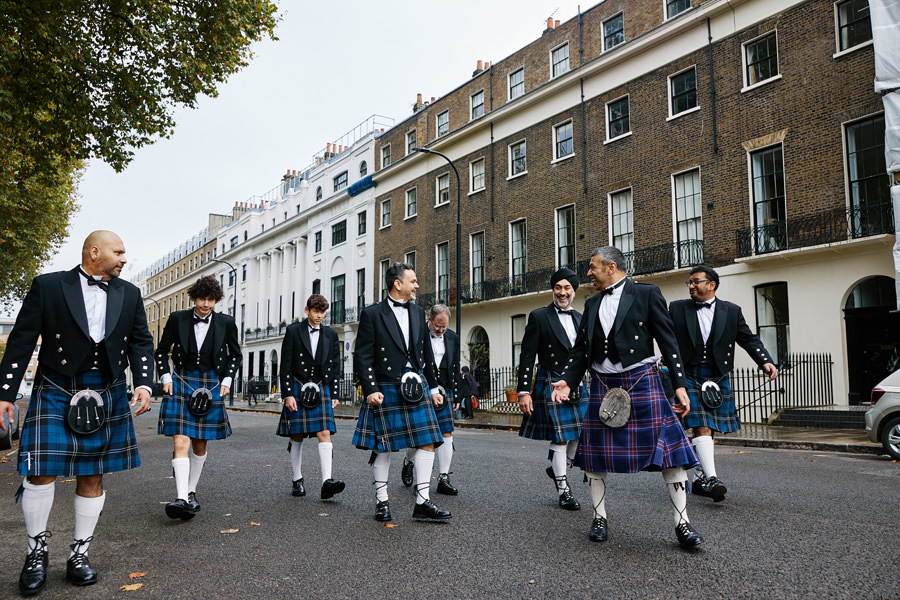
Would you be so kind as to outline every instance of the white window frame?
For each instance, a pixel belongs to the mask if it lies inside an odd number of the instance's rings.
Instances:
[[[527,237],[528,226],[527,225],[527,217],[508,222],[508,271],[510,279],[517,276],[514,272],[513,266],[515,258],[513,255],[513,226],[523,222],[525,228],[524,245],[524,268],[520,276],[524,278],[528,271],[528,260]]]
[[[631,201],[631,222],[630,226],[631,244],[632,247],[628,249],[618,248],[624,253],[633,252],[634,248],[634,237],[635,233],[634,226],[634,196],[633,187],[630,186],[613,191],[608,194],[608,219],[609,245],[616,245],[614,241],[616,234],[614,230],[613,223],[614,214],[613,207],[613,196],[625,192],[629,192]]]
[[[619,140],[627,137],[632,136],[630,104],[630,94],[625,94],[606,103],[605,106],[606,132],[606,139],[603,143],[605,144]],[[628,108],[628,131],[615,137],[610,137],[611,127],[610,105],[624,99],[626,100]]]
[[[442,137],[448,134],[450,130],[449,119],[449,109],[448,109],[441,112],[436,115],[435,124],[435,128],[436,138]],[[442,117],[446,117],[446,131],[443,133],[441,133],[441,121]]]
[[[481,157],[469,163],[469,195],[485,190],[486,185],[486,180],[485,161],[484,157]],[[482,166],[481,178],[482,180],[482,186],[478,188],[475,187],[475,177],[473,167],[480,162]]]
[[[387,296],[386,283],[386,273],[390,266],[390,259],[384,259],[379,262],[379,294],[380,296],[379,301],[383,300]]]
[[[849,0],[838,0],[834,4],[835,46],[835,52],[832,57],[835,58],[851,53],[863,48],[873,45],[873,37],[866,41],[842,50],[840,47],[841,46],[840,19],[839,6]],[[871,13],[870,15],[870,29],[871,27]]]
[[[480,297],[476,292],[480,292],[484,289],[475,290],[475,276],[474,249],[474,242],[475,237],[480,235],[482,240],[481,251],[481,255],[482,261],[480,265],[481,273],[481,279],[480,284],[483,289],[485,280],[486,268],[485,251],[486,245],[486,233],[484,229],[480,231],[471,233],[469,237],[469,287],[473,294]]]
[[[381,168],[383,169],[391,164],[391,144],[389,143],[381,146]],[[387,157],[387,162],[385,162],[385,157]]]
[[[555,163],[575,157],[574,134],[574,122],[571,118],[555,125],[552,127],[552,150],[554,158],[550,163]],[[561,156],[557,156],[558,144],[558,133],[560,128],[566,125],[571,125],[571,153]]]
[[[577,264],[576,254],[577,242],[577,213],[576,206],[574,203],[555,208],[554,228],[555,244],[555,262],[557,270],[562,267],[559,254],[561,249],[559,232],[560,228],[560,216],[562,211],[572,209],[573,226],[572,243],[573,257],[572,264]]]
[[[686,238],[691,239],[704,240],[703,231],[703,206],[702,173],[700,165],[696,165],[673,173],[670,178],[671,186],[672,214],[673,230],[673,240],[675,243],[675,268],[689,266],[689,264],[682,264],[678,243],[685,240],[680,240],[678,231],[679,223],[679,216],[677,204],[678,200],[676,186],[676,179],[680,177],[696,171],[699,196],[699,213],[697,217],[699,220],[699,238]]]
[[[417,147],[416,128],[409,130],[406,134],[406,155],[410,155],[414,152],[410,146],[410,137],[414,138],[413,139],[413,147]]]
[[[671,74],[667,78],[667,93],[668,111],[669,115],[665,121],[670,121],[700,110],[699,97],[699,86],[697,76],[696,64],[695,64]],[[695,93],[697,93],[697,105],[673,115],[673,97],[672,80],[676,77],[693,69],[695,77]]]
[[[379,219],[379,229],[383,229],[387,228],[391,226],[392,213],[391,198],[387,198],[382,200],[380,204]],[[387,214],[388,221],[385,225],[385,214]],[[387,207],[387,213],[385,213],[385,207]]]
[[[450,180],[449,171],[435,176],[435,207],[443,206],[450,203]],[[441,199],[441,180],[446,179],[446,200],[442,202]]]
[[[418,204],[417,193],[417,186],[414,186],[405,190],[404,199],[404,220],[406,220],[417,216],[417,208]],[[412,192],[413,197],[413,201],[415,204],[413,212],[410,214],[410,196]]]
[[[485,90],[481,89],[470,96],[470,120],[475,120],[481,117],[485,114],[485,105],[484,91]],[[481,95],[481,101],[480,105],[481,113],[477,115],[475,113],[476,106],[479,106],[475,102],[475,97]]]
[[[507,86],[508,102],[525,95],[525,71],[524,66],[509,73],[507,77]],[[512,81],[513,76],[520,72],[522,73],[522,80],[521,84],[522,92],[514,96],[512,95],[514,86],[513,86]],[[514,87],[518,87],[518,83]]]
[[[667,0],[662,0],[662,4],[664,21],[667,21],[687,12],[693,8],[692,3],[689,2],[689,7],[673,15],[668,15],[668,4]]]
[[[608,18],[603,20],[601,24],[601,33],[602,51],[606,52],[616,47],[625,43],[624,22],[624,11],[621,11],[613,15]],[[611,46],[607,46],[606,41],[606,24],[616,18],[622,16],[622,41]]]
[[[566,41],[551,49],[549,53],[549,78],[554,79],[563,75],[571,70],[571,54],[568,47],[570,42]],[[566,69],[558,73],[554,73],[556,65],[554,61],[554,53],[563,48],[564,46],[567,50],[566,65]]]
[[[780,63],[780,46],[777,28],[775,28],[744,42],[741,45],[741,62],[742,82],[743,86],[740,91],[743,93],[769,84],[782,79],[782,75]],[[747,78],[747,46],[757,41],[774,34],[776,43],[776,65],[778,69],[778,74],[750,85]]]
[[[508,180],[523,176],[527,174],[527,148],[526,139],[524,138],[508,145],[508,175],[507,180]],[[521,144],[525,145],[525,167],[523,171],[513,174],[513,147]]]
[[[444,241],[435,245],[435,293],[437,298],[445,301],[449,301],[450,279],[450,250],[449,241]],[[442,246],[446,252],[446,258],[445,265],[447,270],[444,275],[446,282],[446,288],[442,290],[441,286],[440,259],[440,253]],[[442,298],[441,291],[445,292],[445,296]]]
[[[417,258],[415,250],[404,253],[404,257],[403,262],[412,266],[414,271],[417,265],[416,260]]]

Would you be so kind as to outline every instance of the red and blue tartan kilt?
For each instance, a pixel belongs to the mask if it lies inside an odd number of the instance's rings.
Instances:
[[[644,470],[654,471],[679,466],[689,468],[698,464],[692,447],[666,396],[658,374],[652,366],[648,365],[619,374],[601,374],[603,385],[596,373],[592,377],[588,407],[574,464],[586,472],[607,472],[632,473]],[[599,420],[599,410],[606,388],[621,387],[629,392],[631,399],[631,417],[622,428],[609,428]]]
[[[121,376],[111,385],[110,379],[99,371],[90,371],[73,377],[67,377],[43,371],[43,375],[70,393],[66,394],[47,383],[39,374],[31,396],[21,435],[18,464],[19,475],[29,476],[73,476],[96,475],[130,469],[140,466],[125,377]],[[96,432],[85,435],[74,434],[66,425],[66,412],[72,393],[89,388],[102,393],[106,415],[105,424]]]
[[[520,436],[536,440],[547,440],[557,443],[578,440],[588,401],[584,399],[576,403],[569,402],[557,403],[552,401],[551,396],[553,389],[548,380],[548,371],[539,367],[536,374],[535,387],[532,394],[533,406],[532,415],[524,415],[519,432]]]
[[[336,433],[335,423],[330,395],[330,386],[321,386],[322,394],[324,398],[317,407],[310,409],[305,408],[299,404],[300,390],[302,386],[299,382],[294,381],[293,388],[293,395],[297,403],[297,411],[291,411],[283,407],[276,434],[283,437],[288,437],[294,435],[301,435],[305,437],[315,437],[317,432],[328,430],[332,434]]]
[[[685,428],[706,427],[721,433],[734,432],[740,430],[740,421],[736,411],[736,406],[730,383],[730,376],[726,375],[719,381],[710,365],[702,364],[686,373],[688,384],[687,390],[690,400],[690,412],[683,420]],[[715,409],[707,409],[700,400],[701,385],[706,381],[716,381],[722,393],[723,401],[721,406]]]
[[[380,391],[384,394],[384,400],[381,406],[375,407],[363,401],[352,443],[360,449],[375,450],[379,453],[394,451],[431,444],[440,445],[443,441],[427,383],[425,387],[425,400],[415,405],[405,402],[400,395],[398,382],[379,382]]]
[[[232,433],[225,405],[220,396],[220,383],[215,371],[191,371],[177,372],[173,377],[173,395],[164,398],[161,404],[158,426],[158,434],[170,436],[183,435],[193,439],[213,440],[227,438]],[[195,417],[187,409],[192,392],[199,387],[207,387],[212,393],[212,407],[209,413],[202,417]]]
[[[448,390],[444,399],[444,403],[439,407],[433,407],[437,418],[441,434],[452,433],[455,428],[453,414],[454,416],[453,406],[454,402],[452,393]],[[426,402],[430,402],[430,398],[426,398]]]

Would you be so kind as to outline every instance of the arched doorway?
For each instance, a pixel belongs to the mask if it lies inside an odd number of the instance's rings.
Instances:
[[[469,366],[479,387],[482,398],[491,391],[490,381],[490,344],[487,332],[481,326],[477,326],[472,329],[469,337],[468,346]]]
[[[270,380],[270,392],[275,394],[278,390],[279,378],[279,373],[278,369],[279,365],[278,358],[278,351],[273,349],[270,354],[270,367],[269,371],[271,375]]]
[[[895,311],[897,304],[895,283],[892,278],[884,276],[875,276],[862,280],[849,294],[844,309],[847,345],[849,403],[854,406],[869,400],[871,389],[881,380],[900,366],[900,313]]]

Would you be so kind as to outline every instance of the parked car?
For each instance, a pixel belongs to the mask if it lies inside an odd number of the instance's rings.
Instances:
[[[893,459],[900,460],[900,370],[897,370],[879,383],[871,392],[872,407],[865,413],[865,421],[867,434],[870,440],[881,443],[886,451]]]

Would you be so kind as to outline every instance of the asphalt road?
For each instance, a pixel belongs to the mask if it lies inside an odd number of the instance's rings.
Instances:
[[[290,496],[291,473],[285,440],[275,437],[276,414],[230,413],[234,433],[228,440],[212,443],[198,494],[203,509],[192,522],[173,522],[164,515],[164,504],[175,497],[170,465],[171,439],[156,435],[157,408],[136,420],[143,467],[104,478],[108,498],[90,550],[91,561],[101,574],[98,584],[77,590],[63,579],[72,534],[74,481],[58,480],[55,507],[50,520],[50,577],[40,598],[291,598],[358,599],[488,598],[571,599],[594,598],[817,598],[900,599],[900,535],[900,465],[876,456],[717,446],[717,467],[731,490],[722,504],[691,496],[687,507],[692,521],[707,541],[694,553],[677,547],[670,503],[660,474],[610,475],[607,501],[611,539],[599,545],[586,538],[591,519],[589,492],[577,472],[571,477],[573,490],[584,509],[569,513],[556,507],[552,483],[546,476],[547,443],[520,439],[513,431],[457,430],[452,480],[462,491],[456,498],[431,494],[438,506],[454,513],[450,523],[421,523],[412,521],[413,494],[399,482],[401,454],[394,454],[390,487],[393,528],[374,521],[374,494],[367,453],[349,445],[354,423],[340,420],[335,438],[335,476],[347,481],[347,490],[331,503],[319,500],[319,460],[314,441],[305,441],[304,472],[308,493],[304,499]],[[20,479],[15,473],[15,454],[8,454],[0,467],[0,486],[5,486],[5,509],[0,512],[0,598],[17,597],[16,581],[26,552],[21,508],[12,502]],[[138,583],[142,588],[128,592],[121,587]]]

